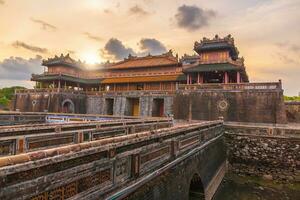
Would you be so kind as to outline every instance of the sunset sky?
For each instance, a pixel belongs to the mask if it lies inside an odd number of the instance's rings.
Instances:
[[[90,63],[120,60],[129,53],[137,55],[143,55],[147,53],[158,54],[171,49],[181,57],[184,53],[193,54],[193,43],[205,37],[212,38],[216,33],[221,37],[231,34],[234,38],[241,55],[245,58],[246,69],[252,82],[276,81],[282,79],[286,95],[298,95],[300,88],[300,0],[162,0],[0,0],[0,87],[19,85],[30,87],[34,86],[29,80],[32,73],[40,73],[43,69],[40,65],[42,58],[52,57],[56,54],[69,53],[73,57]]]

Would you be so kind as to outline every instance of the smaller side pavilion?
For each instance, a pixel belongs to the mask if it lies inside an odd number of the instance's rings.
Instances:
[[[78,90],[83,90],[87,91],[98,90],[101,78],[92,77],[88,74],[84,63],[80,61],[76,61],[69,56],[69,54],[65,55],[61,54],[61,56],[56,56],[53,58],[48,58],[47,60],[43,60],[42,64],[44,67],[44,74],[32,74],[31,80],[36,82],[36,88],[55,88],[72,89],[76,88]]]
[[[238,57],[239,52],[238,51],[234,44],[234,39],[229,35],[223,38],[219,38],[218,34],[212,39],[208,39],[204,37],[200,42],[195,42],[194,49],[198,54],[192,56],[184,55],[181,60],[183,67],[183,71],[186,75],[187,79],[187,84],[193,84],[216,83],[236,83],[249,82],[248,76],[245,70],[244,59]]]

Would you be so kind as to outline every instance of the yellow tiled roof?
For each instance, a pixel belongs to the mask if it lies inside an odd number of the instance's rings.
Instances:
[[[179,63],[176,57],[168,55],[161,55],[159,56],[155,56],[137,57],[133,57],[126,59],[123,61],[119,62],[107,67],[107,69],[121,69],[130,68],[149,67],[154,67],[170,65],[175,65],[175,67]]]

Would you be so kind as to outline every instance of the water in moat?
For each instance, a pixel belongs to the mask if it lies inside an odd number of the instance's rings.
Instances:
[[[273,181],[268,181],[261,178],[245,176],[241,176],[229,174],[225,177],[216,194],[214,200],[300,200],[300,182],[294,184],[288,183],[277,183]]]

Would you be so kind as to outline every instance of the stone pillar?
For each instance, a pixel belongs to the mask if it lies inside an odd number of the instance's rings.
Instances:
[[[237,77],[237,83],[240,83],[241,81],[240,72],[238,70],[237,75],[236,79]]]

